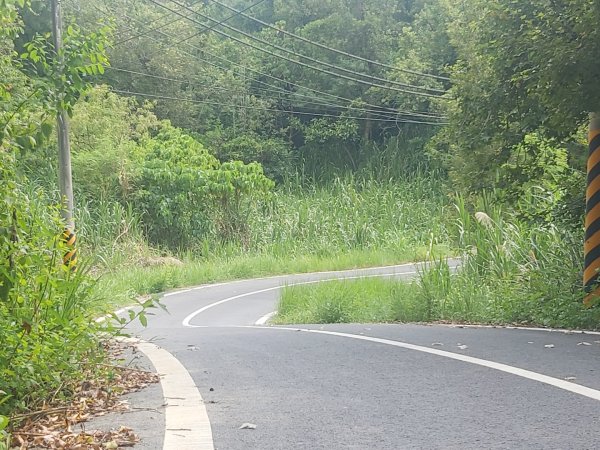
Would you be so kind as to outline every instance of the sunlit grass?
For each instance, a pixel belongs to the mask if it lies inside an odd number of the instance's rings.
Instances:
[[[458,198],[455,206],[456,214],[452,227],[458,252],[462,257],[462,266],[454,274],[441,254],[429,259],[428,269],[420,272],[415,282],[403,285],[400,281],[386,280],[375,281],[370,280],[327,283],[322,285],[290,287],[284,291],[279,308],[278,323],[309,323],[393,321],[443,321],[590,329],[600,329],[600,309],[584,307],[581,285],[581,234],[577,231],[562,229],[550,224],[534,225],[520,221],[510,214],[490,207],[485,215],[482,207],[478,212],[479,221],[466,207],[462,199]],[[399,315],[399,311],[413,312],[403,317]]]
[[[144,267],[124,266],[108,272],[101,276],[96,287],[96,297],[105,298],[109,307],[128,305],[141,295],[162,293],[171,289],[228,280],[243,279],[273,275],[300,273],[393,265],[408,262],[424,260],[431,249],[427,247],[407,249],[403,252],[394,253],[371,250],[356,250],[332,256],[305,255],[294,258],[279,257],[271,255],[253,255],[245,254],[223,258],[213,258],[206,260],[184,260],[183,266],[166,266]],[[448,252],[447,248],[438,245],[437,251]]]
[[[345,281],[328,281],[313,285],[284,287],[278,308],[278,313],[272,322],[277,324],[298,323],[306,324],[337,323],[404,322],[418,322],[427,320],[427,312],[424,304],[416,300],[418,296],[418,288],[415,284],[383,279],[367,278],[357,280]]]
[[[141,232],[142,223],[134,217],[131,209],[118,205],[94,204],[92,213],[82,208],[82,240],[89,253],[99,254],[97,271],[101,276],[96,290],[99,297],[105,297],[110,305],[123,305],[140,295],[163,292],[169,289],[218,281],[282,274],[381,266],[427,259],[432,251],[441,254],[450,254],[445,221],[447,206],[440,182],[434,177],[422,177],[402,181],[381,183],[350,178],[336,180],[327,186],[306,188],[296,185],[287,185],[274,192],[270,199],[254,205],[247,213],[248,234],[238,240],[223,242],[216,236],[208,235],[197,246],[179,255],[184,265],[146,267],[147,260],[161,253],[148,247]]]

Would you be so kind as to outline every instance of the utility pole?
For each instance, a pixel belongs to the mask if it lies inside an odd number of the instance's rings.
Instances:
[[[585,305],[591,305],[596,299],[600,298],[600,287],[597,286],[600,279],[600,112],[590,114],[590,122],[588,138],[589,146],[589,153],[587,167],[587,175],[586,208],[584,253],[585,255],[584,278],[584,285],[587,295],[584,301]]]
[[[61,214],[65,222],[66,228],[63,235],[65,241],[70,248],[64,256],[63,260],[66,265],[74,268],[77,259],[75,245],[76,238],[74,232],[75,227],[73,215],[74,203],[72,179],[69,134],[69,119],[67,114],[63,107],[59,105],[57,115],[57,121],[59,177],[59,189],[61,197]],[[58,60],[58,63],[62,71],[64,63],[61,53],[62,43],[62,27],[61,0],[52,0],[52,20],[54,45]]]

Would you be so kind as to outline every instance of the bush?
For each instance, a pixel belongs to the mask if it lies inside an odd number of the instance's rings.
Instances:
[[[468,210],[460,197],[457,202],[458,218],[456,224],[457,243],[463,255],[463,265],[453,277],[444,262],[435,263],[421,275],[420,286],[421,294],[429,305],[432,319],[556,327],[596,329],[600,326],[600,311],[596,308],[588,309],[583,306],[583,291],[581,283],[583,238],[581,231],[573,231],[550,224],[534,224],[497,209],[488,209],[486,213],[480,209],[474,217]]]
[[[238,160],[221,164],[202,144],[180,130],[165,123],[157,137],[144,141],[142,151],[144,157],[136,179],[135,204],[143,218],[151,242],[177,249],[195,247],[208,238],[230,240],[240,233],[243,240],[246,221],[243,210],[246,203],[270,190],[274,183],[264,176],[261,166],[257,163],[244,164]]]
[[[570,168],[567,149],[557,146],[554,141],[546,139],[536,132],[524,136],[523,142],[513,148],[509,160],[500,168],[499,179],[501,188],[498,192],[501,201],[515,210],[519,217],[534,223],[542,222],[567,225],[577,228],[582,222],[585,205],[583,193],[585,192],[585,175],[582,171]]]
[[[266,176],[280,183],[291,175],[293,171],[293,160],[289,144],[278,138],[261,136],[255,133],[246,132],[245,134],[230,136],[231,132],[219,128],[208,133],[200,138],[209,148],[213,149],[215,156],[222,161],[241,161],[247,163],[258,162],[263,168]]]
[[[100,354],[96,336],[97,327],[90,314],[90,293],[93,283],[84,269],[74,272],[62,264],[62,256],[68,250],[60,237],[63,228],[58,209],[44,203],[45,196],[38,190],[30,189],[11,171],[15,161],[10,153],[0,153],[0,196],[4,199],[6,207],[0,210],[0,343],[0,390],[5,393],[0,398],[0,415],[9,415],[13,409],[33,408],[43,401],[55,398],[81,376],[82,368]]]
[[[73,155],[72,159],[74,184],[80,194],[87,198],[126,201],[134,189],[133,178],[135,169],[134,164],[138,143],[147,138],[159,128],[159,122],[152,112],[149,103],[139,106],[134,98],[121,97],[109,91],[105,85],[90,90],[74,107],[71,128]]]

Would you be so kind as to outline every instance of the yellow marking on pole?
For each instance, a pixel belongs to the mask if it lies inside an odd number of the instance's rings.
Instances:
[[[590,228],[600,217],[600,203],[596,204],[591,203],[592,197],[600,191],[600,176],[596,176],[593,180],[589,180],[593,170],[600,162],[600,145],[596,145],[596,141],[600,134],[600,113],[590,114],[590,123],[588,135],[589,150],[587,163],[588,181],[586,192],[587,211],[585,221],[586,234],[590,232]],[[584,289],[589,292],[584,299],[584,304],[590,306],[600,298],[600,285],[592,289],[593,283],[598,282],[598,275],[600,268],[600,256],[591,261],[588,259],[596,254],[600,245],[600,231],[597,231],[584,242],[584,250],[586,265],[584,268]]]
[[[586,284],[592,280],[598,273],[598,269],[600,266],[600,257],[593,261],[587,269],[585,269],[584,274],[584,283]]]
[[[600,151],[595,151],[589,156],[587,166],[589,171],[590,170],[594,168],[599,162],[600,164]],[[591,144],[592,139],[588,140]],[[600,131],[599,130],[598,135],[600,135]]]
[[[63,264],[74,272],[78,269],[76,267],[77,263],[77,248],[75,248],[76,242],[77,240],[75,232],[70,229],[65,229],[62,236],[65,243],[68,248],[67,252],[63,255]]]
[[[588,200],[595,194],[599,191],[600,191],[600,177],[596,177],[591,183],[590,182],[586,191],[586,195]]]
[[[599,203],[593,207],[587,214],[585,220],[585,228],[587,229],[591,225],[597,220],[600,219],[600,203]]]
[[[597,247],[600,246],[600,231],[594,233],[590,238],[585,241],[586,253],[588,253],[593,250]]]

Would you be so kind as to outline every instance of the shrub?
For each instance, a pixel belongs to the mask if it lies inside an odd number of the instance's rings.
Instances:
[[[502,166],[499,172],[500,190],[500,200],[516,211],[519,217],[531,222],[562,223],[578,227],[583,216],[585,204],[582,194],[585,190],[585,177],[583,172],[570,167],[567,149],[557,146],[555,142],[536,133],[532,133],[525,136],[522,142],[512,149],[509,160]]]
[[[421,275],[420,284],[421,295],[430,306],[431,318],[436,319],[523,325],[528,324],[552,327],[581,328],[594,329],[600,327],[600,311],[596,308],[588,309],[583,306],[583,291],[581,282],[583,237],[581,230],[573,231],[550,224],[534,224],[497,208],[488,209],[487,214],[480,210],[475,218],[467,209],[463,200],[459,198],[457,204],[458,218],[456,222],[457,243],[463,255],[463,264],[455,276],[450,276],[447,266],[444,262],[437,262]]]
[[[165,122],[157,137],[144,141],[142,151],[144,157],[136,179],[137,190],[135,194],[136,206],[142,215],[150,240],[156,244],[162,244],[174,249],[197,246],[202,240],[211,237],[230,239],[237,233],[244,231],[246,219],[242,211],[246,203],[270,190],[274,183],[264,176],[261,166],[257,163],[244,164],[238,160],[221,164],[203,145],[178,129]]]
[[[289,144],[275,137],[264,137],[254,133],[247,132],[241,135],[232,135],[231,130],[224,130],[219,128],[208,133],[200,139],[211,149],[220,161],[241,161],[247,163],[258,162],[263,168],[266,176],[278,182],[285,180],[294,171],[292,166],[293,160]]]
[[[82,367],[99,353],[95,332],[97,328],[90,315],[90,290],[93,284],[83,268],[75,273],[62,264],[62,256],[68,250],[60,237],[63,227],[57,207],[47,206],[41,191],[27,188],[11,169],[14,160],[9,153],[0,153],[0,195],[4,200],[5,207],[0,210],[0,343],[0,391],[5,392],[0,400],[0,415],[9,415],[13,408],[22,409],[35,407],[39,402],[56,397],[81,375]]]

